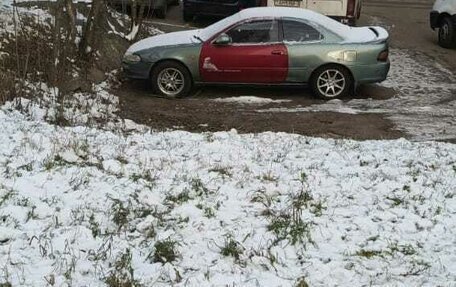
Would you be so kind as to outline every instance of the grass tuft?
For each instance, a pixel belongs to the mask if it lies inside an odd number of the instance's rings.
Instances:
[[[309,287],[308,283],[306,282],[304,278],[300,278],[296,285],[296,287]]]
[[[176,250],[177,242],[169,239],[168,239],[161,241],[157,241],[154,246],[155,250],[152,258],[152,262],[156,263],[157,262],[163,263],[172,262],[176,260],[178,256],[178,254]],[[150,258],[151,254],[148,257]]]
[[[220,175],[224,178],[228,178],[232,177],[232,173],[231,173],[229,168],[227,167],[216,166],[216,167],[209,169],[209,172],[218,173]]]
[[[127,248],[124,253],[119,256],[114,264],[114,269],[110,273],[105,279],[105,283],[106,283],[108,287],[139,287],[143,285],[134,278],[134,269],[132,266],[132,255],[129,248]]]
[[[243,249],[241,245],[231,237],[227,237],[229,238],[225,239],[225,243],[220,252],[224,256],[230,256],[234,258],[235,258],[236,261],[239,261],[240,257],[241,254],[242,256],[243,250]]]
[[[363,257],[370,259],[370,258],[378,256],[382,257],[382,251],[376,250],[369,250],[361,249],[355,253],[356,256]]]
[[[292,245],[299,243],[303,244],[310,243],[314,243],[311,236],[310,229],[311,226],[310,223],[306,223],[299,219],[285,214],[277,216],[273,216],[267,228],[267,229],[275,234],[277,238],[277,241],[285,240],[285,239],[289,240]]]
[[[116,225],[118,227],[118,231],[119,231],[128,224],[128,218],[130,211],[127,207],[125,207],[123,202],[117,199],[112,199],[114,202],[111,207],[111,209],[113,213],[113,221]]]
[[[209,190],[204,184],[200,178],[196,177],[191,179],[191,187],[192,189],[196,194],[198,196],[208,195],[209,194]]]
[[[165,201],[170,202],[172,202],[179,205],[184,203],[187,202],[192,199],[190,196],[189,192],[186,188],[184,191],[176,195],[168,195],[165,200]]]
[[[101,231],[98,223],[95,218],[95,215],[92,213],[89,218],[89,222],[90,228],[91,229],[93,238],[95,238],[100,235]]]

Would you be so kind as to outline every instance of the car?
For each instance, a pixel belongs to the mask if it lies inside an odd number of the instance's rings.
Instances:
[[[438,42],[441,47],[446,48],[456,48],[456,0],[437,0],[434,4],[432,11],[430,13],[430,25],[432,29],[438,29]]]
[[[243,9],[248,8],[260,6],[260,0],[183,0],[183,17],[184,21],[190,21],[196,16],[205,16],[226,17],[236,13]]]
[[[343,23],[348,25],[355,26],[357,21],[360,17],[362,6],[362,0],[331,0],[333,1],[321,0],[303,1],[301,0],[267,0],[267,6],[276,7],[292,7],[303,8],[315,11],[337,20]]]
[[[166,17],[167,11],[169,5],[179,5],[179,0],[141,0],[145,2],[145,7],[147,7],[147,11],[153,11],[157,17],[163,19]],[[132,0],[109,0],[106,2],[112,6],[125,8],[123,7],[131,7],[131,4]],[[139,6],[141,2],[137,0],[137,5]]]
[[[350,27],[318,13],[309,10],[296,8],[260,7],[243,10],[203,29],[183,31],[164,34],[144,39],[130,46],[123,57],[123,70],[128,78],[150,79],[155,92],[163,96],[173,98],[189,95],[194,85],[214,84],[283,85],[309,85],[315,94],[324,99],[332,99],[347,96],[358,84],[380,82],[386,79],[390,67],[388,43],[389,33],[381,27]]]

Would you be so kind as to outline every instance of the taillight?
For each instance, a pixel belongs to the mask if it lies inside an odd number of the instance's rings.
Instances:
[[[386,62],[388,60],[389,52],[388,50],[383,50],[385,51],[380,52],[377,58],[378,61],[381,62]]]
[[[353,16],[354,18],[355,14],[355,8],[356,0],[348,0],[347,7],[347,16]]]

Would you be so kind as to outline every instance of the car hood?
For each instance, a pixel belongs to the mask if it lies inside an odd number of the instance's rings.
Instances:
[[[193,36],[198,35],[199,30],[189,30],[185,31],[174,32],[153,36],[139,41],[130,46],[125,54],[132,54],[138,52],[142,50],[163,46],[169,46],[185,44],[191,44],[201,42]]]

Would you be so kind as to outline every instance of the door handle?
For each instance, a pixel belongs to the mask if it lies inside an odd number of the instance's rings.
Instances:
[[[284,55],[285,54],[284,51],[280,50],[274,50],[270,53],[273,55]]]

